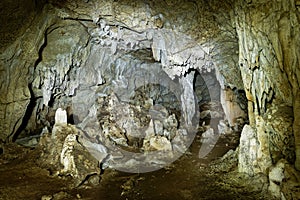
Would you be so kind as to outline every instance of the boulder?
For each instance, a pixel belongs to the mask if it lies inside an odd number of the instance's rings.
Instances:
[[[150,148],[152,148],[156,150],[163,151],[172,151],[172,147],[171,143],[166,137],[160,136],[156,136],[151,138],[150,139]]]
[[[298,199],[300,194],[300,173],[290,164],[284,159],[280,159],[276,164],[271,167],[270,166],[269,179],[269,185],[268,189],[269,191],[275,198],[280,199],[284,199],[289,200]]]

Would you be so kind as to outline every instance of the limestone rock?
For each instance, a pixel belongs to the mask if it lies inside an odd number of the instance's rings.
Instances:
[[[78,173],[75,163],[73,154],[73,150],[76,142],[76,135],[74,134],[69,134],[65,139],[60,156],[60,162],[63,166],[63,168],[60,172],[60,173],[65,174],[71,175],[71,176],[76,178]]]
[[[204,112],[203,110],[200,114],[200,119],[203,119],[209,116],[210,114],[210,110],[205,110]]]
[[[265,194],[263,198],[264,199],[273,199],[271,195],[268,194],[268,178],[266,174],[260,173],[253,176],[255,177],[249,176],[250,175],[244,173],[240,173],[236,171],[233,171],[226,174],[224,178],[229,183],[230,187],[234,187],[239,188],[243,191],[245,191],[257,194],[260,193]]]
[[[41,137],[39,145],[37,149],[41,153],[40,157],[37,161],[39,165],[50,170],[53,175],[67,176],[71,176],[73,179],[73,184],[77,186],[84,183],[88,177],[92,174],[96,174],[100,175],[100,171],[99,164],[102,160],[96,160],[100,158],[96,156],[94,157],[89,151],[91,145],[87,146],[87,148],[77,140],[80,131],[71,125],[66,125],[61,124],[56,126],[56,128],[52,131],[55,131],[55,135],[50,136],[49,134],[45,134]],[[105,155],[107,154],[98,150],[98,154],[102,153]],[[103,155],[101,158],[104,159]]]
[[[138,16],[131,14],[120,5],[94,1],[95,7],[81,1],[76,2],[81,9],[76,8],[69,3],[64,4],[67,10],[61,8],[55,3],[48,3],[41,14],[40,21],[34,21],[32,31],[28,31],[23,38],[18,40],[15,45],[3,53],[3,66],[24,66],[18,60],[27,60],[28,64],[20,74],[27,76],[28,71],[29,83],[26,82],[27,78],[17,81],[10,81],[21,83],[16,86],[12,85],[2,88],[11,88],[12,94],[19,94],[24,93],[21,98],[10,98],[14,95],[8,95],[10,101],[2,101],[3,105],[0,111],[13,110],[16,117],[5,115],[9,123],[3,123],[3,130],[9,130],[3,140],[9,135],[13,135],[13,129],[20,126],[24,115],[24,109],[28,104],[30,98],[39,97],[34,108],[28,107],[28,113],[34,113],[30,120],[31,124],[39,123],[45,125],[52,116],[47,111],[56,109],[60,107],[72,107],[71,102],[77,111],[75,115],[80,121],[85,118],[89,109],[93,106],[91,102],[95,100],[94,96],[89,93],[81,93],[82,88],[97,89],[102,92],[112,90],[112,84],[118,85],[117,93],[128,93],[123,88],[127,88],[132,91],[138,87],[141,81],[136,79],[132,79],[132,72],[142,73],[137,68],[141,68],[154,70],[154,66],[160,66],[167,76],[172,78],[176,75],[183,76],[191,68],[207,71],[211,71],[214,67],[210,59],[208,48],[203,48],[183,32],[173,31],[169,20],[177,27],[183,30],[194,30],[197,35],[200,29],[190,24],[190,20],[180,14],[183,8],[198,15],[202,13],[194,9],[192,4],[183,7],[178,4],[172,15],[177,16],[179,21],[173,19],[161,13],[153,17],[151,9],[160,9],[160,5],[156,3],[149,5],[143,4],[126,6],[126,9],[136,10],[140,12]],[[27,52],[29,57],[17,54],[13,58],[18,58],[15,63],[5,62],[14,56],[14,49],[20,49],[20,52]],[[108,16],[114,13],[114,20],[106,17],[99,19],[99,12],[96,8],[108,8],[104,11]],[[36,38],[36,42],[22,43],[24,38]],[[90,96],[88,102],[80,101],[86,94]],[[153,63],[143,61],[145,60],[151,61],[154,57],[159,62]],[[153,72],[151,80],[155,80],[157,74]],[[29,131],[39,127],[33,126],[28,126]],[[157,20],[162,22],[157,30]],[[10,77],[8,70],[6,74],[1,77]],[[181,23],[181,17],[185,21],[189,23]],[[33,51],[29,51],[31,46],[35,47]],[[46,116],[42,114],[41,110],[45,110]],[[38,37],[33,37],[34,33],[38,33]],[[151,56],[147,49],[151,49]],[[81,23],[82,18],[87,19]],[[17,88],[15,93],[12,88]],[[13,102],[10,106],[7,102]],[[48,14],[52,16],[43,17]],[[34,65],[32,69],[27,69]],[[82,102],[83,106],[79,107]]]
[[[172,146],[170,141],[166,138],[162,136],[156,136],[151,138],[150,137],[149,146],[150,144],[150,149],[152,148],[156,150],[163,151],[172,151]]]
[[[67,114],[66,110],[64,110],[60,108],[59,107],[56,111],[55,116],[55,124],[67,124]]]
[[[281,159],[275,165],[270,168],[269,177],[269,190],[273,196],[279,199],[286,199],[288,200],[297,199],[300,192],[299,186],[300,186],[299,180],[300,178],[300,173],[293,168],[285,159]]]
[[[257,158],[258,157],[257,152],[257,148],[259,144],[256,137],[256,133],[254,129],[250,126],[249,125],[245,125],[241,134],[239,149],[238,160],[238,171],[246,173],[252,176],[258,171]]]
[[[168,118],[164,120],[163,124],[164,130],[163,135],[169,139],[170,140],[174,138],[175,137],[178,126],[178,122],[175,116],[175,114],[173,114],[168,117]]]
[[[294,109],[294,118],[293,127],[295,143],[295,154],[296,158],[295,163],[295,167],[299,172],[300,168],[300,157],[299,159],[300,151],[300,136],[299,132],[300,128],[300,122],[299,124],[300,119],[300,115],[298,111],[300,108],[300,92],[299,89],[295,97],[293,111]]]
[[[41,198],[41,200],[50,200],[54,197],[51,195],[43,195]]]
[[[154,136],[155,135],[154,124],[153,120],[151,119],[149,123],[149,125],[147,129],[145,131],[145,139],[148,139]]]
[[[260,143],[268,143],[268,134],[261,123],[261,117],[264,117],[269,108],[269,104],[279,107],[283,104],[289,106],[293,106],[293,113],[299,113],[295,109],[300,110],[297,106],[299,97],[299,44],[299,17],[299,13],[294,1],[290,2],[284,1],[279,1],[270,4],[266,1],[251,1],[251,8],[242,1],[237,1],[235,8],[237,33],[239,40],[239,63],[245,90],[247,95],[250,125],[259,127],[258,134],[261,139]],[[286,149],[279,147],[280,142],[277,139],[276,145],[272,145],[272,154],[277,147],[279,151],[275,157],[275,163]],[[299,141],[299,131],[295,131],[300,123],[298,118],[294,120],[294,138]],[[273,115],[270,114],[269,125],[276,127],[277,120],[273,120]],[[268,153],[268,144],[264,150],[266,157]],[[275,136],[280,138],[281,133]],[[295,166],[299,165],[297,161]],[[289,127],[286,123],[284,126]],[[298,142],[295,142],[299,147]],[[294,23],[297,24],[295,28]]]
[[[39,135],[35,135],[35,136],[26,137],[24,138],[20,138],[15,141],[16,143],[22,145],[22,146],[31,147],[35,147],[38,143],[38,141],[40,136]]]
[[[164,134],[164,130],[162,122],[161,122],[158,120],[154,120],[154,126],[156,135],[163,135]]]
[[[242,118],[247,119],[247,113],[241,107],[237,99],[238,95],[235,95],[231,89],[225,89],[221,90],[221,102],[223,109],[225,113],[226,118],[231,126],[233,126],[235,125],[238,118]]]
[[[94,136],[104,140],[101,134],[97,135],[99,129],[103,128],[103,132],[118,144],[128,145],[130,140],[146,130],[149,138],[155,137],[155,125],[149,127],[150,117],[144,114],[159,102],[168,102],[163,105],[168,111],[178,107],[188,125],[197,116],[198,106],[195,102],[221,101],[225,114],[230,126],[234,127],[239,119],[246,117],[248,111],[250,126],[246,126],[242,132],[240,154],[240,170],[250,174],[258,172],[267,173],[269,167],[284,157],[291,164],[296,157],[296,168],[299,169],[299,83],[300,76],[299,63],[300,54],[299,25],[299,1],[287,1],[279,0],[271,3],[267,0],[251,1],[188,1],[165,2],[103,1],[67,1],[62,4],[55,0],[43,1],[44,7],[37,0],[34,6],[31,0],[23,9],[14,9],[10,1],[4,0],[0,4],[9,3],[6,9],[0,9],[3,14],[1,33],[2,38],[0,61],[1,84],[0,111],[0,138],[2,142],[15,140],[21,132],[35,133],[45,126],[52,127],[55,118],[54,111],[60,108],[72,108],[75,112],[66,114],[72,117]],[[177,127],[171,126],[160,120],[159,125],[160,131],[172,144],[172,149],[182,149],[179,144],[188,133]],[[120,97],[118,104],[122,106],[109,110],[97,106],[98,97],[106,97],[113,92]],[[132,98],[141,88],[152,89],[158,83],[165,87],[171,85],[170,90],[162,89],[160,93],[152,92],[140,97]],[[282,110],[279,105],[284,105],[290,114],[279,117]],[[195,70],[204,75],[201,80],[194,75]],[[168,115],[161,117],[162,112],[157,112],[160,119],[166,120]],[[54,126],[53,132],[60,133],[59,126]],[[293,155],[293,138],[297,155]],[[201,110],[204,118],[209,111]],[[223,124],[219,132],[226,132]],[[11,10],[17,10],[16,14],[11,16]],[[132,131],[138,126],[142,130]],[[73,141],[69,143],[77,146],[77,142]],[[66,152],[77,149],[66,148]],[[114,116],[108,116],[107,111],[111,112]],[[178,125],[182,123],[177,115]],[[62,146],[66,137],[60,140]],[[135,116],[130,118],[132,109]],[[120,112],[125,115],[118,119]],[[17,30],[22,36],[13,33]],[[153,98],[158,94],[164,97]],[[119,113],[115,111],[123,106]],[[174,80],[175,85],[168,84]],[[219,121],[212,124],[218,126]],[[145,96],[144,108],[142,101]],[[243,157],[242,152],[248,153]],[[135,102],[135,105],[126,105]]]
[[[282,157],[290,163],[295,163],[295,142],[293,134],[293,118],[292,114],[293,112],[291,107],[285,105],[281,105],[277,106],[274,105],[267,111],[265,119],[266,123],[266,130],[269,136],[270,150],[272,161],[275,165]]]
[[[1,2],[0,7],[2,11],[1,12],[2,17],[0,22],[2,25],[0,29],[0,33],[1,41],[0,49],[2,50],[4,49],[12,43],[19,37],[23,34],[30,25],[34,19],[34,17],[38,15],[38,11],[39,13],[44,5],[44,2],[40,2],[36,4],[30,0],[23,1],[23,2],[19,4],[15,4],[15,3],[8,0],[5,0]],[[14,15],[13,16],[8,14],[9,13],[14,13]],[[15,28],[18,27],[18,29]]]
[[[90,141],[90,140],[83,135],[81,135],[78,139],[78,140],[89,152],[99,163],[106,158],[108,154],[108,150],[107,149],[103,144]]]
[[[270,184],[269,189],[270,191],[275,197],[280,198],[282,197],[281,190],[281,185],[283,181],[284,177],[284,165],[286,165],[282,162],[278,162],[275,167],[270,170],[269,175]]]
[[[218,132],[221,134],[228,134],[232,132],[232,130],[229,125],[229,124],[224,121],[225,120],[220,120],[218,126]]]
[[[1,47],[3,51],[1,51],[0,60],[1,81],[2,83],[0,101],[0,117],[2,122],[0,126],[1,133],[0,138],[2,141],[7,140],[13,141],[16,131],[18,135],[22,130],[18,130],[21,125],[27,109],[31,109],[29,106],[30,102],[33,97],[32,88],[29,81],[32,79],[32,67],[38,57],[38,52],[44,41],[44,33],[47,28],[53,21],[53,17],[43,18],[36,17],[30,19],[26,18],[30,16],[32,17],[36,15],[33,3],[27,3],[24,9],[17,9],[18,11],[14,11],[15,15],[11,18],[12,14],[4,14],[2,24],[12,24],[7,26],[1,26],[1,36],[3,43],[1,41]],[[12,4],[7,1],[3,1],[1,5],[2,9],[1,9],[4,13],[13,8],[17,4]],[[14,24],[21,28],[17,30],[25,34],[23,35],[15,34],[16,27],[11,25]],[[7,35],[10,38],[18,37],[18,39],[7,42]],[[47,13],[46,8],[39,14],[44,15]],[[6,8],[4,3],[9,3],[10,5]],[[7,45],[4,50],[2,45]],[[25,24],[19,24],[22,20]],[[11,20],[6,21],[8,16]],[[26,17],[22,16],[26,13]],[[34,26],[30,26],[33,22]],[[10,31],[11,27],[14,31]],[[42,8],[38,6],[40,10]]]
[[[181,78],[179,82],[180,82],[183,89],[183,93],[181,95],[182,109],[184,121],[187,125],[191,125],[192,123],[192,118],[197,114],[195,102],[195,98],[193,90],[193,85],[194,73],[191,73],[186,76]]]
[[[256,127],[256,134],[257,140],[259,145],[257,145],[257,159],[256,163],[259,168],[259,172],[266,174],[267,173],[269,168],[272,164],[272,159],[270,153],[270,146],[269,139],[270,141],[269,135],[266,134],[266,122],[262,117],[258,116],[255,118],[257,124]]]
[[[228,173],[231,171],[235,170],[237,166],[238,162],[238,151],[235,151],[231,149],[223,156],[222,157],[221,159],[217,159],[216,161],[213,161],[213,163],[210,167],[213,171],[218,173],[220,172],[224,172]]]

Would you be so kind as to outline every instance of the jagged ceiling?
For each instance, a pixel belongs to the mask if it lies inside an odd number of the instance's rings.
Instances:
[[[221,87],[243,88],[237,63],[238,55],[238,48],[237,37],[232,20],[232,2],[180,1],[50,1],[44,2],[24,1],[16,10],[11,1],[4,1],[1,6],[8,9],[2,9],[4,26],[1,31],[3,38],[2,48],[4,52],[2,56],[2,66],[5,74],[12,74],[3,83],[3,94],[2,104],[5,110],[11,110],[10,114],[4,116],[7,122],[3,128],[3,139],[10,135],[18,134],[31,121],[36,124],[36,120],[27,118],[38,109],[43,109],[43,105],[53,104],[54,98],[64,98],[73,94],[80,83],[73,77],[78,76],[74,70],[84,64],[91,67],[92,71],[97,71],[95,64],[98,58],[96,47],[107,48],[118,57],[122,54],[131,54],[137,58],[136,56],[147,57],[149,53],[136,54],[142,50],[152,51],[153,61],[160,62],[167,73],[173,79],[186,73],[191,67],[203,71],[216,71],[216,76],[220,83]],[[103,55],[103,65],[109,66],[111,62]],[[12,18],[6,12],[14,12],[16,17]],[[105,77],[98,78],[96,85],[101,83]],[[14,73],[17,71],[28,79],[22,78]],[[106,67],[102,67],[102,76],[109,76],[104,73]],[[11,66],[12,71],[7,71],[6,66]],[[14,93],[16,86],[20,92]],[[59,102],[56,106],[62,106]],[[19,70],[19,66],[24,66]],[[18,87],[11,83],[16,83]],[[125,53],[116,53],[118,51]],[[68,100],[59,100],[63,102]],[[90,76],[82,71],[85,75]],[[27,107],[27,111],[23,109]]]

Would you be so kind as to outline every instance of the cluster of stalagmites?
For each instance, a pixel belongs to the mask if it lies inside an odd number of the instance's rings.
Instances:
[[[153,100],[149,99],[145,99],[136,105],[121,102],[116,95],[113,93],[105,97],[99,97],[97,101],[99,106],[97,112],[99,123],[99,127],[93,128],[93,131],[98,133],[96,135],[83,130],[78,126],[67,124],[67,115],[66,111],[59,108],[56,112],[55,117],[55,123],[50,134],[46,128],[40,137],[37,149],[41,151],[41,155],[38,162],[41,166],[49,169],[52,174],[62,177],[71,176],[75,180],[74,184],[78,186],[92,181],[93,185],[98,182],[101,168],[108,167],[117,167],[120,165],[127,167],[134,167],[136,161],[146,155],[140,154],[134,156],[126,157],[122,151],[135,152],[151,152],[158,151],[162,152],[161,157],[157,154],[153,155],[147,155],[145,163],[155,163],[160,166],[166,164],[162,160],[173,156],[174,151],[184,152],[188,148],[184,146],[185,137],[188,135],[184,129],[178,129],[179,124],[174,113],[169,113],[165,107],[161,105],[154,105]],[[28,145],[32,143],[32,137],[28,142],[22,141],[17,141]],[[85,130],[92,130],[87,128]]]
[[[48,168],[52,174],[62,177],[71,176],[75,180],[74,184],[78,186],[90,182],[94,184],[99,182],[100,176],[100,171],[106,167],[120,169],[128,168],[132,169],[142,162],[147,167],[162,167],[175,159],[180,155],[186,152],[190,143],[194,138],[188,132],[188,130],[180,125],[182,119],[180,117],[181,113],[179,110],[171,109],[167,104],[163,105],[156,102],[147,95],[136,95],[131,102],[122,102],[114,92],[109,95],[98,98],[96,111],[98,123],[96,127],[92,127],[88,123],[83,130],[80,124],[76,126],[67,123],[67,115],[66,111],[59,108],[56,112],[55,117],[55,123],[50,134],[46,129],[41,134],[37,149],[42,152],[38,163],[43,167]],[[216,134],[221,133],[228,135],[233,131],[225,121],[221,120],[224,114],[216,102],[203,103],[201,107],[200,120],[201,126],[196,130],[202,134],[202,143],[213,144],[211,138],[216,139]]]
[[[110,155],[105,166],[117,168],[122,166],[122,169],[127,168],[141,167],[162,166],[176,157],[176,155],[184,153],[187,149],[186,142],[190,139],[186,129],[180,127],[178,118],[180,116],[176,116],[176,111],[172,112],[167,108],[161,104],[156,104],[154,100],[144,95],[137,96],[132,103],[124,102],[120,101],[116,94],[113,93],[105,97],[98,98],[99,106],[98,116],[101,132],[102,143],[109,148]],[[138,162],[143,163],[141,166]],[[181,113],[177,111],[177,115]]]
[[[113,94],[108,97],[110,98],[103,101],[103,104],[108,103],[109,107],[102,109],[109,115],[102,115],[100,121],[103,131],[104,136],[120,146],[130,146],[134,148],[140,148],[144,150],[172,150],[170,141],[177,135],[177,131],[178,123],[174,113],[170,115],[165,106],[159,105],[154,105],[152,99],[147,99],[144,101],[144,105],[137,105],[125,104],[119,101],[116,95]]]

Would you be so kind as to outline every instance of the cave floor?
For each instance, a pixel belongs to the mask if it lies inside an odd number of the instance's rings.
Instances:
[[[169,166],[157,171],[138,174],[131,174],[117,171],[112,169],[106,169],[101,176],[100,184],[96,186],[83,185],[77,188],[73,188],[68,180],[52,176],[49,173],[46,169],[41,169],[34,161],[38,157],[38,153],[33,149],[24,148],[16,145],[6,148],[6,152],[0,156],[0,199],[6,200],[23,199],[50,199],[54,200],[61,199],[112,200],[123,199],[133,200],[148,199],[166,200],[170,199],[175,200],[214,199],[270,199],[266,193],[254,191],[239,183],[232,185],[227,182],[228,176],[228,172],[221,172],[217,173],[212,171],[211,164],[216,159],[222,156],[225,152],[234,147],[221,140],[217,144],[213,151],[204,159],[198,159],[199,142],[195,142],[191,145],[189,153],[184,155]],[[240,181],[244,181],[239,177]]]

